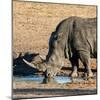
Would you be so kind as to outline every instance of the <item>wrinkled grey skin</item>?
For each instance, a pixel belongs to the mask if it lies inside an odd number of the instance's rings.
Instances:
[[[47,55],[46,58],[45,62],[37,66],[39,67],[36,67],[42,69],[44,68],[46,78],[47,77],[54,77],[57,73],[63,67],[64,63],[64,58],[68,58],[70,61],[72,65],[72,71],[71,76],[74,77],[78,77],[78,70],[79,64],[78,60],[80,59],[82,62],[86,70],[88,77],[93,77],[93,74],[90,67],[90,57],[96,57],[97,51],[96,31],[96,27],[97,23],[96,22],[96,18],[89,18],[85,19],[78,17],[70,17],[59,23],[59,24],[56,28],[55,32],[52,33],[49,42],[49,50]]]

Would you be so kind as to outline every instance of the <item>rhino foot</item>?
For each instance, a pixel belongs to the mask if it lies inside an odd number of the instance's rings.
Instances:
[[[94,77],[93,73],[92,72],[90,73],[84,73],[84,77],[87,81],[88,80]]]
[[[72,72],[71,75],[72,78],[77,78],[78,77],[78,73],[76,72]]]
[[[87,77],[89,78],[93,78],[94,76],[92,72],[88,72],[90,73],[87,73]]]

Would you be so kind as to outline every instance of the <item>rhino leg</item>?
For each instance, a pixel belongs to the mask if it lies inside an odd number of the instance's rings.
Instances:
[[[82,51],[79,52],[80,59],[82,62],[85,68],[85,72],[87,77],[89,78],[93,77],[93,75],[90,65],[90,54],[86,52]]]
[[[78,77],[78,65],[79,67],[78,62],[78,58],[76,54],[73,54],[73,55],[70,61],[71,61],[72,66],[72,70],[71,77],[76,78],[74,77]]]

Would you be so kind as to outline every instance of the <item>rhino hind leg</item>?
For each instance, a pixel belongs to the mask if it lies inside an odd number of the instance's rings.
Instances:
[[[73,54],[72,58],[70,59],[72,66],[72,68],[71,77],[74,78],[78,77],[78,69],[79,65],[78,62],[78,58],[76,54]]]
[[[84,51],[80,51],[79,54],[80,59],[82,62],[85,68],[85,70],[83,71],[85,71],[84,75],[89,78],[92,78],[93,76],[93,75],[90,65],[90,54]]]

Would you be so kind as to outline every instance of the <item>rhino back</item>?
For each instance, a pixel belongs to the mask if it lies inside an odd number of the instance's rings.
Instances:
[[[83,50],[87,52],[91,52],[89,53],[94,54],[95,51],[96,53],[96,19],[95,18],[91,19],[84,19],[79,18],[75,19],[74,23],[73,32],[74,33],[72,33],[70,38],[71,38],[70,44],[72,48],[72,50]]]

